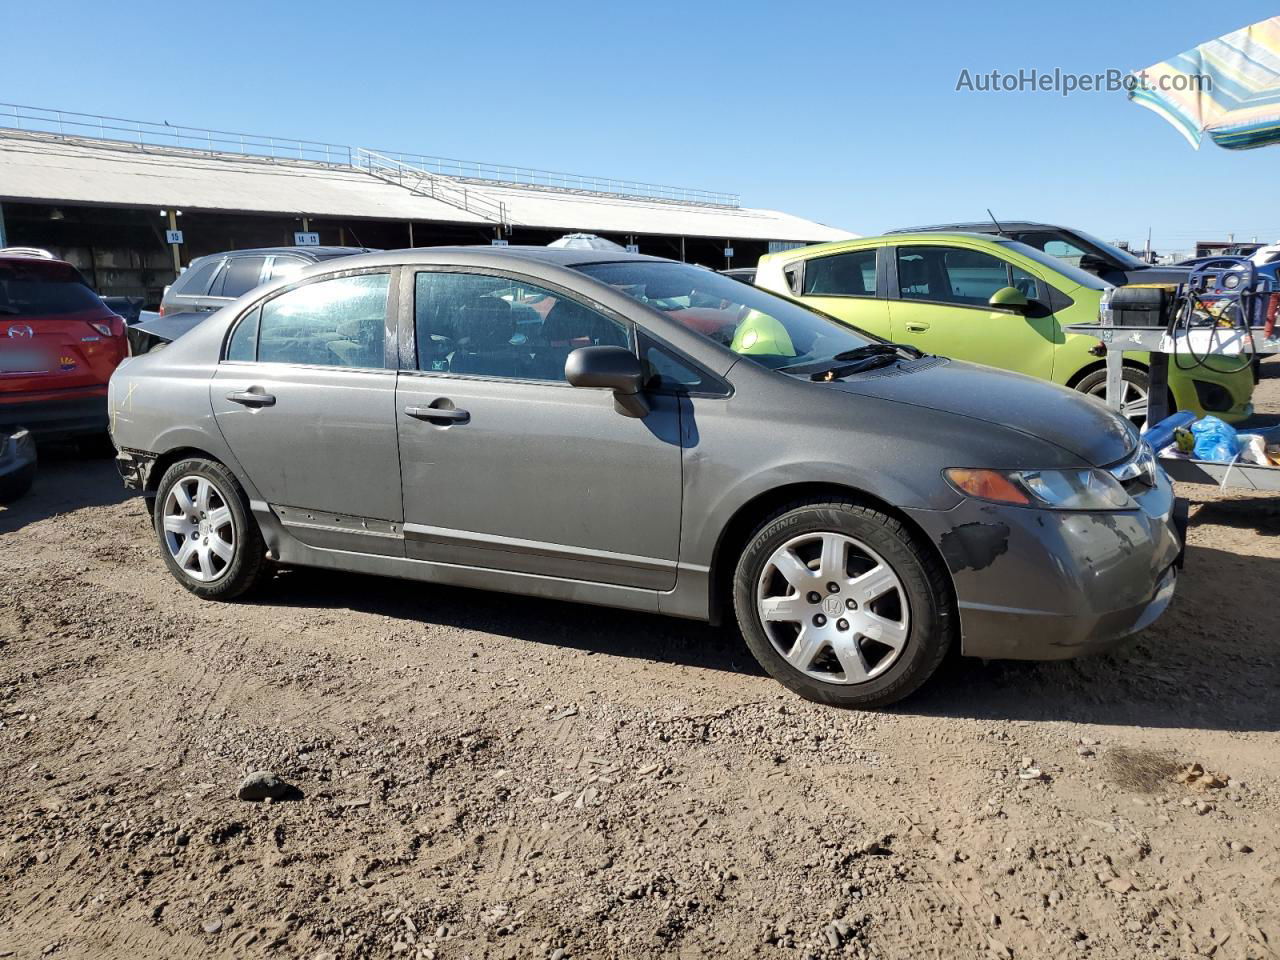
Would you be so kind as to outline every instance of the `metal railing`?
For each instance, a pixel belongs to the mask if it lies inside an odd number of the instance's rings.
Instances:
[[[507,216],[505,204],[494,200],[448,177],[440,176],[406,163],[363,148],[354,148],[352,165],[374,176],[396,184],[416,195],[430,197],[508,228],[512,225]]]
[[[89,138],[129,144],[143,148],[153,146],[200,151],[205,153],[307,161],[335,165],[351,165],[352,149],[348,146],[312,141],[223,131],[41,108],[5,103],[0,103],[0,125],[27,132],[51,134],[66,138]]]
[[[589,176],[510,165],[380,150],[383,156],[441,175],[458,178],[576,192],[608,194],[631,198],[655,199],[682,203],[737,208],[741,205],[737,194],[612,178]]]
[[[205,153],[299,161],[367,169],[356,157],[360,154],[376,154],[386,160],[438,176],[556,190],[732,208],[741,206],[737,194],[612,178],[581,175],[525,167],[382,150],[374,151],[323,142],[216,130],[5,103],[0,103],[0,127],[67,138],[92,139],[129,144],[144,150],[147,146],[199,151]]]

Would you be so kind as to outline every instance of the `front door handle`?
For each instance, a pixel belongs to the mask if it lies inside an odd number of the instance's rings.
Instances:
[[[408,406],[404,408],[405,415],[439,425],[462,424],[469,422],[470,416],[469,412],[465,410],[440,406]]]
[[[915,332],[923,332],[930,328],[930,324],[927,322],[922,322],[917,321],[913,322],[906,322],[905,327],[908,331]]]
[[[229,401],[251,407],[262,407],[273,406],[276,402],[276,396],[251,390],[228,393],[225,398]]]

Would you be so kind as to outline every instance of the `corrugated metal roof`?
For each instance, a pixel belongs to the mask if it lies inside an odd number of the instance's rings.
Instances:
[[[32,134],[0,134],[0,199],[158,207],[174,206],[194,210],[485,224],[484,218],[349,167],[274,160],[202,155],[199,151],[143,149],[115,143]],[[466,188],[505,205],[514,225],[563,230],[812,242],[848,239],[856,234],[773,210],[707,206],[488,184]]]

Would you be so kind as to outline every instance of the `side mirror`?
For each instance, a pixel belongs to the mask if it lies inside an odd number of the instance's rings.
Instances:
[[[1007,310],[1025,311],[1030,304],[1024,293],[1011,286],[1007,286],[996,291],[990,298],[988,302],[991,307]]]
[[[613,391],[616,409],[628,417],[641,418],[649,413],[650,407],[642,392],[644,375],[640,360],[628,349],[617,346],[592,346],[575,349],[569,354],[565,363],[565,379],[575,387],[609,388]]]

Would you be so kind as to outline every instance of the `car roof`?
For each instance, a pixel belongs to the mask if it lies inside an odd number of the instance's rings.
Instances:
[[[771,260],[806,259],[835,250],[849,250],[886,245],[890,243],[899,244],[912,239],[935,241],[946,239],[966,239],[993,242],[993,234],[973,231],[953,230],[939,230],[897,231],[877,236],[867,236],[818,244],[812,244],[768,255]]]
[[[888,234],[947,232],[961,232],[985,234],[995,234],[1011,230],[1049,229],[1054,230],[1070,230],[1059,225],[1031,221],[1001,220],[998,227],[990,221],[978,221],[900,228],[888,231]]]
[[[195,259],[203,260],[222,257],[239,257],[284,254],[296,255],[315,260],[325,259],[371,252],[371,248],[343,246],[276,246],[238,249],[207,254]]]
[[[327,269],[354,269],[364,265],[392,265],[439,262],[492,266],[521,261],[560,267],[571,267],[588,264],[612,262],[675,262],[664,258],[618,251],[560,248],[541,246],[516,246],[469,245],[417,247],[364,253],[345,259],[341,266],[327,264]]]

